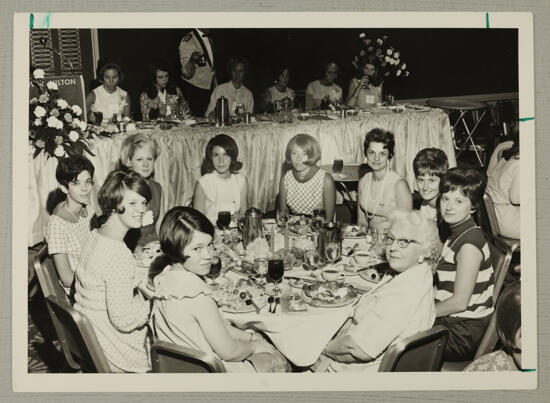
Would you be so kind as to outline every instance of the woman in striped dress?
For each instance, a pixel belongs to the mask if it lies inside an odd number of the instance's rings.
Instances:
[[[448,327],[449,337],[444,353],[444,360],[449,361],[464,361],[472,359],[482,339],[494,308],[492,297],[493,293],[494,273],[491,261],[490,251],[483,230],[475,224],[472,214],[482,201],[485,182],[483,175],[472,169],[455,168],[448,171],[442,179],[440,206],[442,218],[450,225],[451,234],[445,243],[437,268],[436,309],[436,323]]]
[[[303,215],[312,215],[314,209],[321,208],[325,210],[327,220],[332,221],[334,216],[336,195],[334,182],[330,174],[324,172],[316,164],[321,158],[320,146],[317,140],[308,134],[298,134],[289,141],[285,154],[286,163],[291,165],[291,169],[282,175],[279,188],[279,210],[289,209],[292,214]]]

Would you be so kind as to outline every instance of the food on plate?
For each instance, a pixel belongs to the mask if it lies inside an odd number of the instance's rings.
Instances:
[[[305,234],[311,231],[310,224],[311,226],[311,219],[305,216],[291,216],[288,220],[288,225],[290,230],[295,233],[300,234]]]
[[[377,282],[379,282],[381,278],[381,276],[379,272],[375,269],[373,268],[369,268],[362,273],[362,277],[370,281]]]
[[[290,311],[297,312],[303,311],[307,311],[307,305],[306,303],[301,296],[297,295],[291,295],[289,300],[289,304],[288,306]]]
[[[255,306],[260,306],[264,305],[267,298],[263,290],[257,286],[255,282],[251,279],[240,279],[234,284],[228,283],[226,287],[217,287],[219,288],[213,291],[213,296],[219,306],[224,310],[231,312],[251,311],[255,310]]]
[[[358,294],[352,289],[342,284],[334,283],[317,283],[303,286],[303,290],[305,295],[310,298],[313,304],[337,304],[344,301],[348,301],[351,299],[356,298]]]
[[[155,258],[162,255],[162,251],[160,247],[160,241],[154,241],[136,249],[134,256],[139,266],[149,267]]]
[[[347,226],[346,226],[343,232],[343,237],[346,238],[354,238],[365,237],[366,235],[366,231],[364,227],[356,225],[349,225]]]

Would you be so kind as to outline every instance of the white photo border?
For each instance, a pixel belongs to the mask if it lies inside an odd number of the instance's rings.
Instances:
[[[521,164],[521,182],[523,191],[521,196],[522,282],[522,361],[524,368],[531,368],[530,372],[490,373],[380,373],[367,376],[361,373],[331,374],[212,374],[208,375],[178,374],[51,374],[29,374],[27,367],[27,294],[21,291],[27,288],[27,272],[20,269],[27,260],[27,225],[19,225],[27,215],[28,186],[28,143],[27,139],[28,111],[29,31],[30,13],[17,13],[14,17],[13,113],[12,272],[12,379],[14,391],[109,392],[113,391],[132,392],[299,391],[438,390],[533,389],[537,387],[537,325],[536,272],[535,137],[534,54],[533,14],[524,12],[456,12],[452,13],[440,12],[309,12],[235,13],[209,12],[171,13],[34,13],[35,28],[174,28],[195,26],[218,28],[485,28],[518,28],[519,102],[522,159]]]

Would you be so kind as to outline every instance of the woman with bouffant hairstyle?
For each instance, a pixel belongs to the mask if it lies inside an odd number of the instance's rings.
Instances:
[[[146,326],[150,311],[150,304],[136,289],[138,282],[136,260],[123,241],[128,230],[143,225],[143,219],[151,193],[144,178],[136,173],[126,173],[122,171],[113,171],[107,177],[98,194],[98,202],[103,214],[92,218],[92,226],[93,230],[83,248],[75,276],[76,293],[75,298],[75,308],[87,316],[93,326],[99,342],[113,372],[146,372],[150,370],[149,345]]]
[[[160,235],[161,248],[169,263],[154,280],[156,298],[152,309],[150,327],[158,340],[166,341],[214,355],[222,359],[226,372],[253,372],[257,371],[284,372],[288,371],[290,366],[283,356],[257,332],[240,330],[224,320],[208,286],[205,281],[214,258],[213,238],[214,228],[208,218],[198,211],[189,207],[175,207],[168,211],[161,224]]]

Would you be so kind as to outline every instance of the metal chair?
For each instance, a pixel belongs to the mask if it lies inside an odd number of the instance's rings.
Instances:
[[[512,253],[520,250],[520,240],[518,239],[510,238],[500,235],[500,230],[495,211],[493,200],[489,194],[485,193],[483,197],[485,210],[486,213],[491,234],[495,237],[500,239],[508,245],[511,249]]]
[[[64,301],[54,295],[50,295],[45,299],[51,316],[65,356],[68,364],[71,368],[80,370],[83,372],[94,372],[103,373],[110,372],[110,366],[105,356],[92,326],[88,319],[81,313],[77,311]]]
[[[34,259],[33,265],[41,288],[45,299],[52,294],[64,302],[70,305],[67,295],[61,285],[59,277],[52,258],[48,254],[47,244],[44,244],[39,250]]]
[[[509,269],[512,256],[512,250],[506,243],[497,237],[493,237],[489,236],[488,243],[490,249],[492,264],[494,272],[493,299],[493,303],[495,306],[500,294],[504,280]],[[482,340],[475,354],[474,359],[493,351],[498,341],[498,337],[496,330],[495,315],[493,314]]]
[[[442,326],[436,326],[432,328],[409,337],[397,340],[385,353],[379,368],[378,372],[407,372],[430,371],[440,371],[443,361],[443,351],[447,341],[448,335],[448,330]]]
[[[178,345],[169,342],[159,341],[155,341],[151,348],[151,356],[153,372],[158,373],[221,373],[226,372],[225,368],[221,360],[211,354]]]

